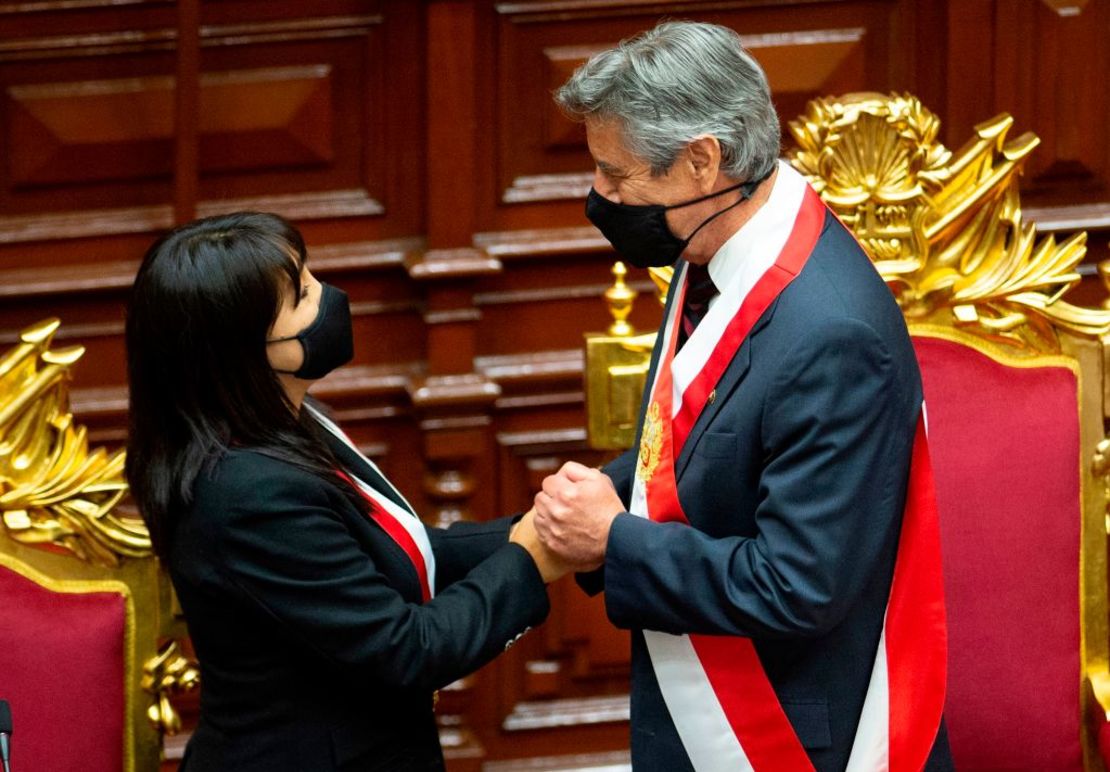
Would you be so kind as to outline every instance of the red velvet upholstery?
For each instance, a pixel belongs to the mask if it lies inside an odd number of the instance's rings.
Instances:
[[[46,772],[119,772],[123,768],[124,728],[124,665],[126,613],[124,596],[109,591],[85,594],[51,592],[0,564],[0,598],[3,604],[3,622],[0,626],[0,697],[10,701],[13,720],[11,764],[14,770]]]
[[[1094,733],[1097,740],[1099,753],[1103,761],[1110,768],[1110,722],[1106,722],[1105,718],[1100,717],[1096,721],[1094,729]]]
[[[1016,368],[1003,365],[973,350],[947,341],[919,337],[914,339],[924,379],[929,432],[941,520],[950,652],[946,718],[956,768],[963,772],[974,770],[1081,770],[1079,625],[1080,487],[1079,430],[1076,375],[1067,367]]]

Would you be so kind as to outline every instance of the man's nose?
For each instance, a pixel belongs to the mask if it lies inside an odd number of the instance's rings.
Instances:
[[[616,203],[621,203],[616,187],[602,171],[595,167],[593,186],[597,193],[611,202]]]

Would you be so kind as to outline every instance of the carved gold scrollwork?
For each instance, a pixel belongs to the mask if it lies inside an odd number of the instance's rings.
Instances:
[[[1104,525],[1107,533],[1110,533],[1110,436],[1099,441],[1093,456],[1091,468],[1093,475],[1102,481],[1103,486],[1104,500],[1108,502],[1104,520]]]
[[[160,733],[171,736],[177,734],[181,728],[181,718],[171,702],[172,696],[186,693],[198,687],[200,677],[194,663],[182,655],[176,641],[169,641],[161,647],[157,655],[147,660],[143,665],[142,688],[154,698],[154,702],[147,708],[147,716],[151,723]]]
[[[840,98],[811,100],[804,115],[789,125],[798,146],[790,158],[871,255],[878,270],[892,288],[908,319],[950,321],[986,338],[1032,352],[1060,349],[1054,326],[1085,336],[1100,336],[1110,331],[1110,310],[1075,306],[1060,298],[1081,279],[1075,268],[1086,254],[1086,233],[1078,233],[1059,244],[1050,236],[1038,241],[1034,225],[1022,221],[1018,181],[1024,162],[1040,141],[1031,132],[1007,141],[1014,120],[1005,113],[976,127],[976,136],[954,155],[936,140],[941,122],[910,95],[851,94]]]
[[[109,454],[102,448],[89,451],[86,429],[75,424],[69,409],[69,369],[84,354],[84,347],[49,348],[60,321],[51,318],[22,330],[19,343],[0,356],[0,511],[7,533],[19,542],[62,547],[84,560],[115,567],[123,557],[144,557],[151,554],[150,538],[143,521],[114,511],[128,489],[123,475],[124,451]]]

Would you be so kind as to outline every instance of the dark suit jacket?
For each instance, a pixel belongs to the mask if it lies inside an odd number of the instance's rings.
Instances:
[[[613,521],[602,575],[591,577],[597,590],[603,580],[608,616],[619,627],[679,633],[725,634],[750,637],[792,725],[818,770],[844,770],[857,726],[883,622],[904,505],[912,445],[922,398],[920,375],[903,317],[889,290],[850,234],[828,213],[823,233],[805,268],[760,319],[717,385],[717,399],[703,411],[676,463],[679,499],[692,526],[656,523],[625,513]],[[632,750],[635,769],[677,771],[691,768],[664,703],[641,635],[633,634]],[[635,449],[606,468],[627,504],[632,489]],[[943,769],[948,747],[942,736],[934,755]],[[648,381],[653,378],[660,352],[657,344]]]
[[[433,692],[490,661],[526,629],[542,621],[549,609],[544,583],[526,550],[506,541],[510,519],[429,530],[437,565],[437,596],[423,605],[416,572],[407,555],[335,487],[287,464],[247,449],[231,449],[196,483],[194,504],[176,530],[169,567],[202,668],[201,720],[187,751],[184,772],[250,772],[441,769],[443,761],[433,714]],[[331,443],[343,463],[390,497],[380,478],[340,443]]]

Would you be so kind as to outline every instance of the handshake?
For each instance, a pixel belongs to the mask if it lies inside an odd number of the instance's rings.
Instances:
[[[534,505],[510,531],[510,540],[523,546],[533,558],[545,582],[551,582],[570,572],[588,571],[599,567],[603,561],[612,520],[625,509],[609,477],[599,470],[568,461],[556,474],[548,476],[534,499]]]

